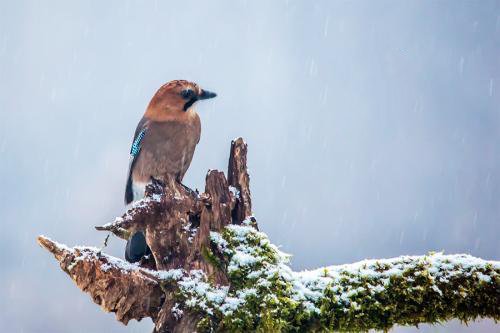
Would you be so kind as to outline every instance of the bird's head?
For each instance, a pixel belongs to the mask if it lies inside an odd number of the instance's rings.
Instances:
[[[146,112],[146,116],[153,118],[164,119],[179,116],[189,111],[196,102],[200,100],[216,97],[215,93],[202,89],[197,84],[184,80],[175,80],[167,83],[160,87],[151,100]]]

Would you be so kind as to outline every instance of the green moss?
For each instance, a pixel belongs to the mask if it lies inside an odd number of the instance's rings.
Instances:
[[[269,242],[266,236],[253,229],[240,229],[231,227],[223,230],[217,244],[214,240],[210,246],[201,250],[205,259],[221,269],[227,270],[231,288],[225,291],[225,300],[194,293],[191,289],[182,291],[179,296],[192,311],[197,311],[205,316],[197,328],[202,332],[216,331],[247,332],[304,332],[388,330],[394,325],[417,325],[421,323],[436,323],[455,318],[466,321],[481,317],[500,319],[500,269],[497,263],[461,265],[459,261],[454,262],[439,254],[431,254],[421,257],[404,257],[367,264],[356,268],[336,268],[334,272],[327,268],[318,271],[317,281],[330,281],[325,287],[308,286],[310,293],[317,292],[317,296],[299,294],[294,283],[298,283],[286,266],[287,258]],[[221,292],[219,288],[206,294]],[[438,262],[435,258],[445,258]],[[363,269],[370,273],[360,273]]]

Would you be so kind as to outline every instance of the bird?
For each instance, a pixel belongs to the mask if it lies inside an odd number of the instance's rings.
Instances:
[[[144,191],[147,184],[154,180],[167,184],[173,182],[182,184],[182,180],[191,162],[196,146],[200,140],[201,130],[200,118],[195,109],[196,102],[217,97],[216,93],[202,89],[195,83],[184,80],[173,80],[161,86],[153,96],[147,107],[143,117],[138,124],[133,139],[130,151],[130,159],[125,192],[125,204],[129,204],[144,197]],[[142,257],[151,253],[146,243],[146,239],[142,231],[137,231],[128,239],[125,251],[125,259],[131,263],[140,261]]]

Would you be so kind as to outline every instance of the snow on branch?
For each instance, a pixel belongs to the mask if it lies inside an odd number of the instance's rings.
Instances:
[[[220,304],[215,304],[205,297],[189,298],[189,304],[202,304],[201,311],[208,304],[214,305],[206,312],[211,313],[216,327],[224,327],[231,331],[245,331],[252,330],[293,331],[316,330],[365,331],[371,329],[387,330],[394,325],[414,325],[440,322],[455,318],[466,321],[480,317],[500,318],[500,262],[483,260],[467,255],[446,255],[436,252],[425,256],[403,256],[391,259],[367,260],[353,264],[327,267],[309,271],[293,272],[288,265],[289,256],[279,251],[268,239],[266,235],[249,226],[231,226],[226,227],[222,234],[212,233],[210,237],[224,257],[223,265],[227,268],[231,289]]]

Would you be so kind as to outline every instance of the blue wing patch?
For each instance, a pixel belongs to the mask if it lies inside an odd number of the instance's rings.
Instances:
[[[130,154],[134,157],[136,157],[139,153],[141,149],[141,142],[145,135],[146,131],[146,129],[143,129],[137,136],[132,144]]]
[[[145,122],[146,124],[146,120],[144,117],[139,123],[137,128],[134,134],[134,139],[132,143],[130,153],[131,155],[129,168],[128,175],[125,192],[125,203],[128,204],[134,200],[133,190],[132,187],[133,183],[132,179],[132,175],[134,168],[136,162],[141,150],[141,144],[144,137],[146,133],[147,128]]]

